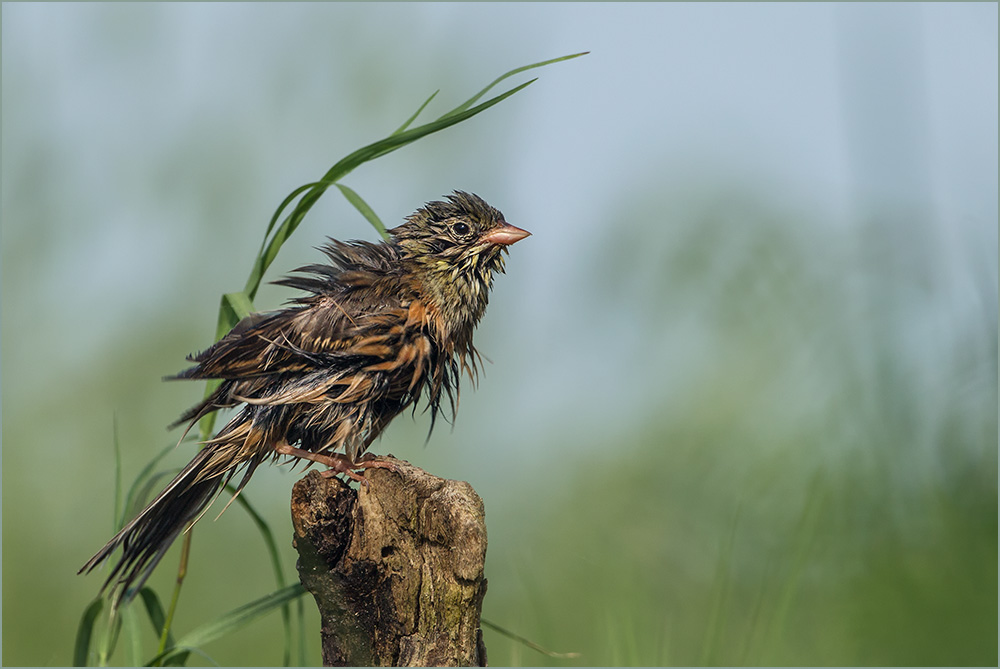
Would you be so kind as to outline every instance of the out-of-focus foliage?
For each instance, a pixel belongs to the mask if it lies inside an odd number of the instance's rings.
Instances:
[[[491,551],[492,580],[517,584],[488,599],[487,615],[537,632],[543,646],[582,652],[585,664],[607,665],[991,664],[996,652],[997,532],[995,333],[958,327],[940,353],[953,361],[929,384],[919,377],[920,360],[905,360],[885,312],[859,319],[868,298],[905,299],[907,277],[889,278],[868,263],[863,249],[817,236],[816,228],[734,188],[665,208],[623,206],[625,220],[661,220],[663,226],[609,235],[602,260],[609,278],[594,305],[596,313],[613,314],[621,302],[658,294],[657,309],[639,310],[630,326],[640,330],[636,353],[649,359],[651,375],[662,369],[657,345],[675,330],[697,327],[700,357],[685,393],[655,410],[655,393],[641,400],[648,410],[620,422],[612,443],[567,462],[540,459],[534,486],[510,518],[531,519],[501,556]],[[512,643],[489,637],[491,660],[500,664],[548,661]],[[552,442],[578,438],[569,426],[545,435]],[[553,493],[550,482],[565,475],[574,483]],[[936,397],[931,433],[923,403]],[[915,304],[912,323],[920,323],[921,310],[941,307]],[[798,239],[797,225],[813,229],[809,240]]]

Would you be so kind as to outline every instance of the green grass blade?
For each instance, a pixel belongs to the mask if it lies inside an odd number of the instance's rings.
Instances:
[[[186,662],[192,651],[186,650],[183,650],[171,655],[163,660],[161,666],[185,666]],[[219,666],[216,662],[213,666]],[[207,655],[202,654],[203,656],[208,657]]]
[[[349,202],[354,206],[385,240],[389,240],[390,236],[383,223],[367,203],[354,191],[348,187],[338,183],[336,184],[338,188]]]
[[[147,586],[140,590],[140,595],[155,634],[160,635],[164,630],[166,623],[166,617],[161,603],[155,592]],[[190,654],[186,649],[171,656],[164,664],[168,666],[183,666]],[[166,636],[168,648],[174,646],[173,634],[168,630]]]
[[[250,516],[261,534],[266,546],[272,565],[277,583],[279,588],[284,587],[284,579],[280,556],[275,539],[269,526],[263,518],[250,503],[245,494],[241,493],[235,500]],[[226,491],[235,494],[237,490],[231,485],[226,485]]]
[[[822,530],[823,513],[828,502],[829,492],[824,479],[824,473],[821,468],[812,476],[807,497],[794,534],[795,542],[788,560],[787,572],[783,578],[776,598],[775,609],[771,619],[766,627],[763,662],[768,665],[781,659],[782,639],[787,638],[788,623],[794,599],[809,561],[810,552],[814,550]]]
[[[223,294],[221,298],[215,337],[216,342],[223,337],[241,320],[255,311],[251,295],[244,291]],[[210,413],[202,418],[199,423],[199,441],[207,441],[212,435],[216,417],[215,413]],[[222,381],[216,379],[212,379],[207,381],[203,399],[211,395]]]
[[[305,620],[305,611],[304,598],[299,598],[296,603],[296,615],[298,634],[298,661],[295,666],[306,666],[307,650],[308,647],[307,642]]]
[[[90,647],[96,621],[104,606],[104,601],[102,597],[97,597],[90,603],[84,611],[81,617],[74,647],[73,666],[87,666]]]
[[[464,111],[481,98],[499,83],[512,76],[531,69],[545,66],[551,64],[576,58],[587,54],[590,52],[582,52],[573,54],[516,68],[500,76],[479,92],[468,100],[449,112],[445,114],[442,118]]]
[[[169,445],[163,449],[148,462],[135,478],[126,495],[123,507],[123,514],[120,525],[115,529],[120,529],[128,519],[138,511],[137,506],[142,506],[149,490],[155,482],[168,474],[162,471],[153,476],[153,471],[157,465],[175,446]]]
[[[727,613],[732,604],[731,600],[732,578],[731,574],[736,540],[736,535],[742,510],[742,502],[736,510],[727,542],[721,548],[712,590],[708,621],[704,635],[699,665],[704,666],[716,665],[720,662],[719,653],[727,622]]]
[[[302,185],[294,190],[282,201],[269,221],[261,245],[258,257],[262,255],[266,247],[267,240],[276,225],[280,219],[281,213],[301,194],[319,185],[319,181]],[[246,292],[253,297],[254,293],[250,293],[248,281]]]
[[[205,659],[208,661],[199,662],[194,666],[201,666],[206,667],[210,666],[219,667],[221,665],[205,652],[196,648],[173,648],[165,651],[159,654],[152,660],[144,666],[183,666],[189,656],[193,654]]]
[[[480,621],[481,626],[492,630],[512,640],[536,651],[551,658],[569,659],[578,658],[582,655],[577,652],[556,652],[548,650],[536,643],[526,638],[516,634],[482,617]]]
[[[140,631],[137,616],[134,608],[130,607],[124,607],[120,612],[122,623],[124,641],[125,659],[126,666],[136,666],[141,660],[143,654]]]
[[[320,181],[301,186],[286,197],[270,220],[264,235],[265,241],[255,261],[244,290],[250,298],[254,298],[264,274],[276,256],[277,252],[315,202],[329,186],[337,182],[360,165],[404,146],[426,135],[446,128],[469,118],[500,102],[532,83],[534,79],[474,107],[471,106],[503,80],[521,72],[585,55],[587,51],[516,68],[502,75],[474,96],[435,121],[411,130],[406,130],[437,93],[432,94],[417,111],[398,129],[386,138],[355,151],[334,165]],[[274,229],[283,212],[301,194],[301,199],[291,213]],[[267,241],[273,230],[275,236]]]
[[[164,611],[157,595],[150,587],[146,586],[141,589],[139,593],[154,631],[158,636],[162,631],[165,624],[165,616]],[[168,645],[173,645],[173,637],[168,632]]]
[[[220,303],[220,309],[216,332],[216,341],[220,340],[242,320],[253,313],[255,309],[250,296],[244,291],[223,294]]]
[[[321,181],[305,184],[295,189],[284,199],[270,219],[259,251],[247,280],[244,291],[250,298],[254,299],[264,274],[276,255],[277,249],[271,250],[276,243],[278,249],[299,223],[291,220],[295,212],[304,207],[308,210],[319,196],[330,184]],[[303,196],[290,215],[283,220],[272,238],[271,234],[286,208],[300,196]]]
[[[410,117],[396,130],[391,135],[396,135],[406,130],[432,100],[436,97],[440,90],[437,90],[429,96],[425,102],[420,106],[414,114]]]
[[[117,415],[116,411],[113,415],[113,442],[115,462],[114,495],[114,517],[113,519],[115,532],[124,525],[125,520],[124,515],[126,511],[123,504],[122,493],[122,454],[120,444]]]
[[[334,165],[319,182],[314,183],[303,195],[293,210],[278,227],[273,236],[255,262],[244,291],[250,298],[254,297],[264,274],[275,258],[282,244],[294,231],[311,208],[327,188],[344,177],[360,165],[385,155],[430,134],[440,131],[474,116],[515,94],[535,81],[533,79],[473,107],[457,113],[451,113],[437,120],[388,137],[357,150]],[[287,197],[282,207],[287,206],[292,201]],[[280,215],[283,208],[279,208],[272,220]],[[299,191],[307,188],[303,185]]]
[[[185,647],[200,647],[212,641],[242,628],[283,605],[305,594],[306,590],[299,582],[276,591],[225,614],[213,622],[207,624],[195,629],[180,639],[177,645]]]
[[[252,299],[245,291],[227,293],[222,296],[220,304],[220,309],[216,332],[216,341],[225,336],[235,325],[255,311]]]
[[[129,511],[127,517],[132,518],[145,508],[146,504],[154,497],[156,492],[160,489],[161,483],[164,479],[171,480],[180,470],[180,468],[173,468],[157,472],[148,477],[136,491],[135,496],[128,505]],[[137,484],[141,481],[137,479]]]
[[[261,534],[268,552],[274,573],[277,586],[279,590],[285,587],[283,572],[280,556],[273,534],[268,524],[250,503],[245,494],[241,494],[236,497],[236,502],[247,512]],[[285,645],[283,660],[284,666],[291,666],[291,651],[293,643],[290,605],[286,602],[281,608],[284,629]],[[236,489],[228,484],[225,489],[232,494],[237,495]]]
[[[255,311],[254,305],[248,295],[243,292],[228,293],[223,295],[223,303],[230,312],[237,323],[251,314]],[[221,334],[227,334],[231,327]]]
[[[307,592],[301,584],[297,583],[281,589],[223,615],[214,621],[197,628],[180,639],[175,647],[166,650],[152,659],[148,664],[153,665],[167,662],[169,658],[179,653],[192,650],[240,629]]]
[[[202,442],[206,441],[212,437],[217,413],[213,412],[202,417],[198,424],[198,439]],[[206,383],[203,399],[209,397],[218,387],[222,381],[218,379],[209,379]],[[220,309],[219,319],[221,325],[224,315]],[[215,340],[221,339],[221,336]]]

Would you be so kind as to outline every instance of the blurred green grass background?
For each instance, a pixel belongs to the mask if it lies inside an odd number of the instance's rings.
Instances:
[[[679,665],[995,665],[997,661],[997,21],[996,5],[771,6],[445,5],[3,5],[2,399],[3,403],[3,663],[67,664],[80,614],[100,584],[74,572],[108,537],[112,527],[113,421],[117,416],[126,481],[177,435],[162,429],[201,395],[200,385],[160,382],[211,340],[219,294],[241,287],[269,215],[289,190],[317,176],[344,153],[391,130],[437,87],[447,108],[511,67],[586,49],[592,55],[539,71],[539,83],[473,120],[364,168],[347,180],[389,224],[455,187],[478,192],[534,237],[515,248],[476,340],[490,363],[477,390],[466,389],[457,423],[424,442],[426,419],[399,418],[376,446],[443,476],[469,480],[485,499],[490,537],[484,617],[554,650],[580,652],[578,660],[549,659],[486,630],[492,664]],[[198,527],[175,630],[181,633],[275,588],[264,548],[246,515],[235,509]],[[268,280],[316,258],[323,236],[376,238],[349,205],[331,194],[316,207],[279,257]],[[276,614],[203,649],[221,665],[269,665],[281,661],[281,631]],[[297,473],[270,467],[246,491],[277,534],[289,579],[294,576],[287,503]],[[150,581],[162,594],[170,590],[177,556],[170,554]],[[318,619],[306,601],[310,662],[318,663]],[[273,309],[289,295],[267,285],[255,305]],[[169,464],[182,465],[192,448],[182,444]]]

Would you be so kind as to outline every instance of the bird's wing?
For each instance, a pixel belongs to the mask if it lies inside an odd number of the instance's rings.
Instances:
[[[267,376],[303,374],[320,367],[336,366],[338,362],[361,355],[378,355],[381,349],[357,344],[386,330],[406,310],[401,307],[406,297],[404,285],[400,283],[392,246],[361,242],[345,243],[332,240],[323,250],[331,260],[330,265],[309,265],[296,270],[301,276],[291,276],[274,283],[307,291],[307,295],[293,300],[295,305],[279,311],[252,314],[239,322],[227,335],[207,349],[188,359],[198,364],[170,378],[241,380]]]
[[[324,377],[346,377],[367,366],[384,362],[384,357],[392,355],[391,339],[400,337],[400,324],[405,324],[409,314],[407,303],[412,297],[412,290],[400,280],[398,263],[394,263],[394,249],[386,245],[359,243],[348,244],[334,241],[323,249],[331,259],[332,265],[310,265],[295,271],[304,276],[290,276],[276,283],[307,291],[308,295],[296,299],[293,306],[278,311],[253,314],[240,321],[226,336],[204,351],[188,358],[196,365],[168,379],[219,379],[223,381],[213,393],[184,413],[171,427],[195,421],[217,409],[236,406],[244,401],[263,402],[300,395],[302,388],[313,386],[317,374]]]

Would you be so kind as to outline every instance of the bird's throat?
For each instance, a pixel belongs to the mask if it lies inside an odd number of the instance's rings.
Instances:
[[[469,262],[456,267],[436,264],[422,268],[422,291],[440,320],[439,324],[445,337],[463,339],[471,336],[472,331],[485,313],[494,272],[498,266],[502,269],[503,262],[499,255],[494,262],[485,263]]]

